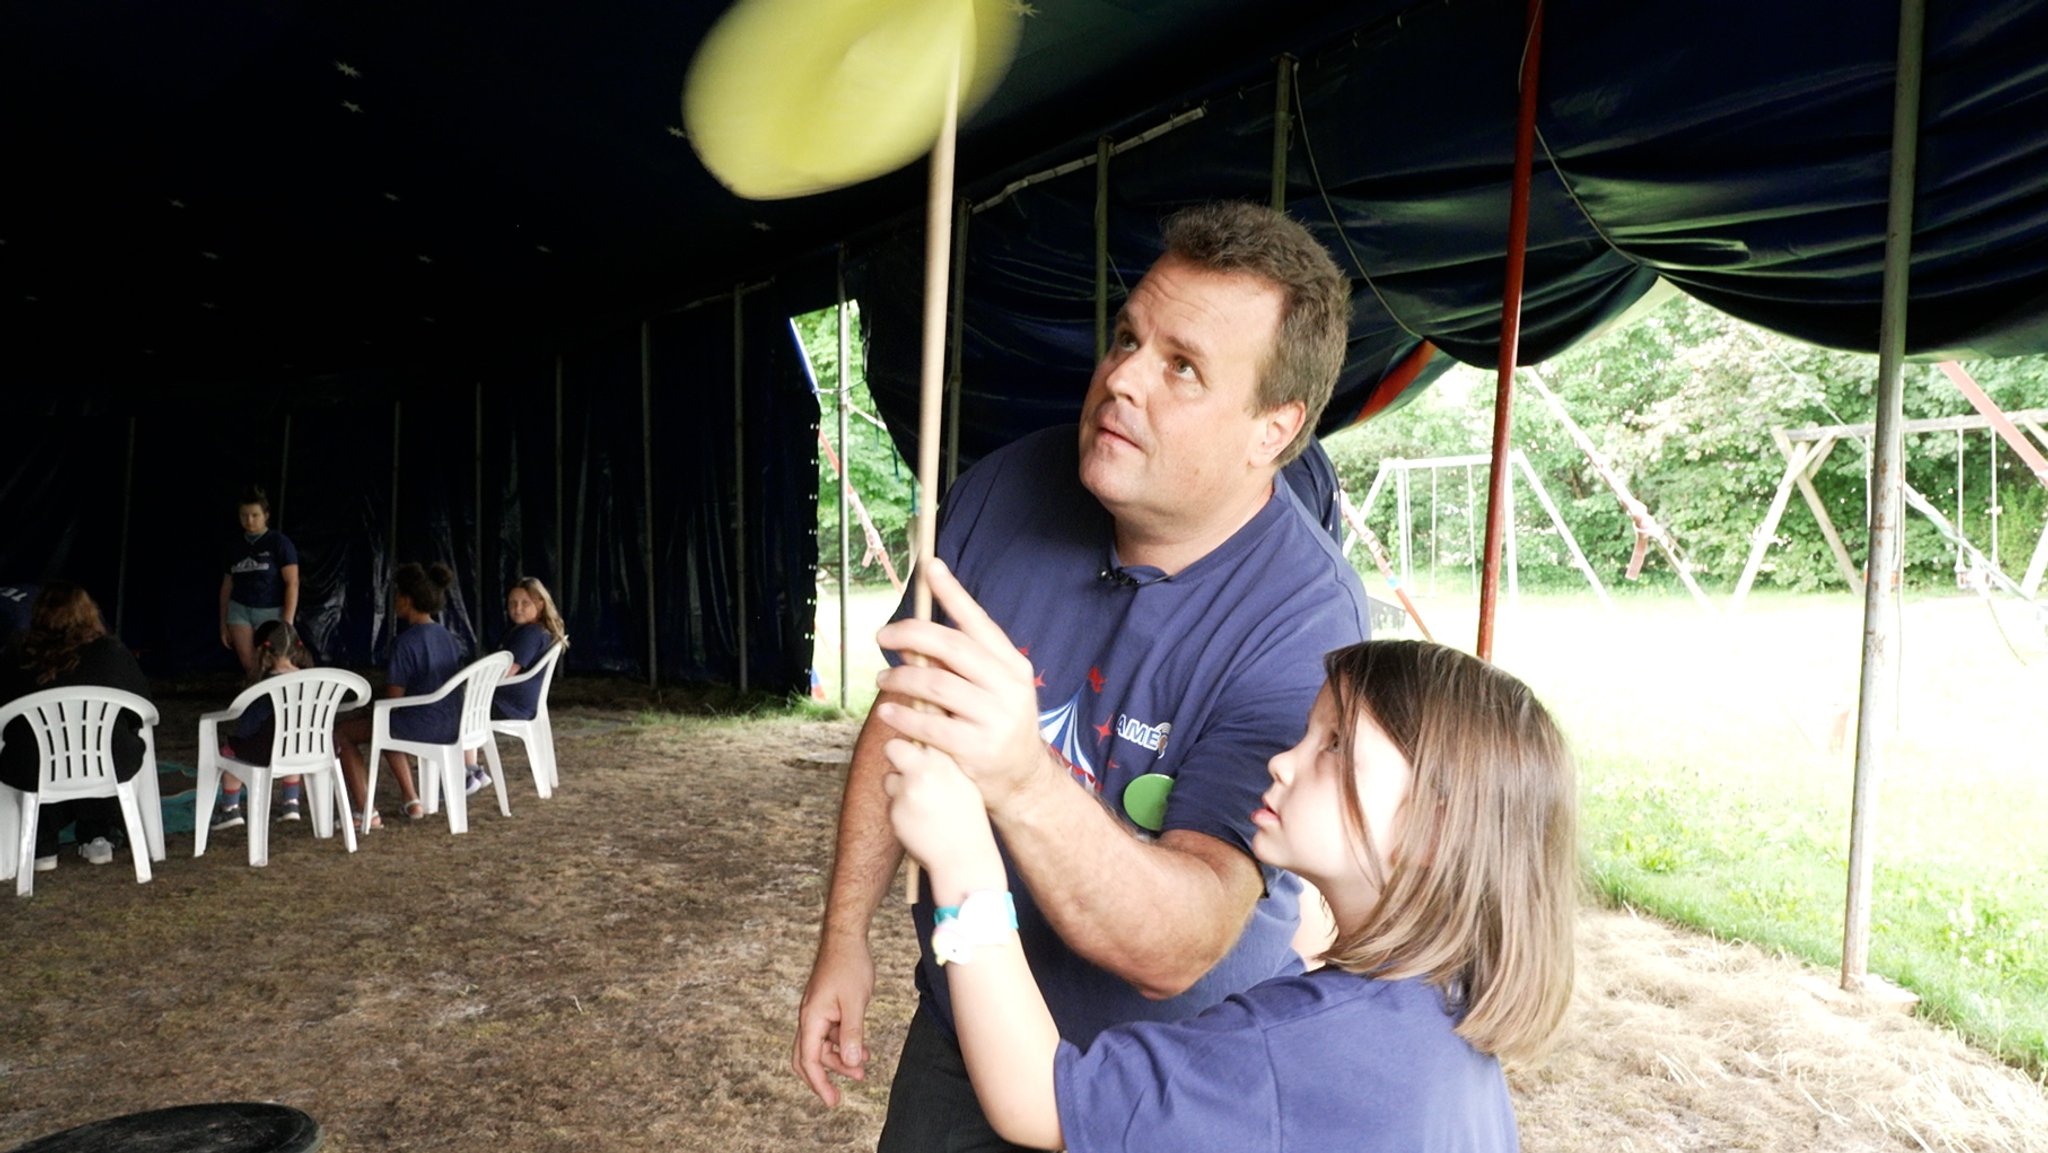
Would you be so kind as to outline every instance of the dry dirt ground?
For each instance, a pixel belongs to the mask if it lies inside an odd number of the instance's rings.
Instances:
[[[783,718],[715,721],[653,719],[633,691],[578,678],[556,687],[562,795],[540,803],[516,751],[509,754],[514,816],[473,807],[471,833],[452,838],[441,820],[392,821],[351,856],[301,823],[276,835],[268,869],[249,869],[241,832],[224,833],[195,861],[189,836],[175,836],[152,884],[136,885],[124,857],[101,869],[68,856],[27,901],[0,893],[0,1148],[96,1118],[193,1101],[276,1100],[307,1110],[325,1126],[328,1150],[871,1150],[898,1041],[912,1009],[908,918],[884,914],[874,934],[880,984],[870,1020],[877,1076],[835,1111],[818,1105],[787,1070],[791,1028],[813,943],[842,765],[856,730],[851,722]],[[2048,1099],[2040,1087],[1935,1029],[1898,1013],[1828,1004],[1802,986],[1799,965],[1617,912],[1591,909],[1583,917],[1580,990],[1569,1038],[1547,1064],[1512,1076],[1528,1150],[2048,1150]],[[194,714],[227,698],[190,689],[163,697],[162,756],[190,764]]]

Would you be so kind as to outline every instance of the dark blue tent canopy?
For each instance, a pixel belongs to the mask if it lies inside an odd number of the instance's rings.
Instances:
[[[681,137],[678,91],[693,48],[724,5],[611,0],[583,5],[308,5],[246,1],[211,5],[11,5],[0,19],[6,181],[0,183],[0,316],[8,334],[6,449],[0,456],[0,580],[72,575],[121,612],[124,634],[169,669],[216,661],[210,607],[233,488],[252,478],[285,490],[284,527],[308,546],[309,622],[334,659],[368,662],[389,636],[381,596],[392,559],[448,559],[462,572],[464,627],[493,641],[498,593],[513,573],[536,572],[565,593],[580,665],[646,672],[650,639],[663,676],[735,679],[744,629],[755,684],[801,684],[811,609],[812,401],[781,317],[828,303],[842,245],[867,328],[873,385],[905,444],[912,424],[923,176],[914,170],[807,200],[750,204],[720,189]],[[1040,0],[1009,78],[962,134],[960,187],[968,214],[962,457],[1071,416],[1092,359],[1096,173],[1086,161],[1107,136],[1111,307],[1153,257],[1158,217],[1202,198],[1268,196],[1279,55],[1295,59],[1285,198],[1356,277],[1352,354],[1324,431],[1389,407],[1452,360],[1495,362],[1524,4],[1485,0],[1282,6],[1239,0]],[[1871,348],[1877,332],[1897,8],[1867,3],[1653,5],[1590,0],[1547,6],[1522,360],[1536,362],[1599,329],[1662,279],[1748,320],[1834,347]],[[2048,350],[2048,0],[1977,0],[1929,13],[1909,345],[1916,354],[1995,355]]]

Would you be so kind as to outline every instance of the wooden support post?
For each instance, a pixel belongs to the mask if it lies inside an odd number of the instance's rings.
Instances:
[[[1780,480],[1763,521],[1753,533],[1750,554],[1732,597],[1730,612],[1740,611],[1774,539],[1775,533],[1795,486],[1795,479],[1802,475],[1813,450],[1812,444],[1802,443],[1796,447],[1785,471]]]
[[[1108,281],[1108,235],[1109,175],[1113,146],[1109,136],[1101,136],[1097,142],[1096,179],[1096,194],[1094,210],[1095,274],[1095,360],[1099,364],[1107,353],[1109,336]]]
[[[485,441],[484,436],[484,385],[480,379],[475,385],[474,418],[473,507],[474,514],[472,540],[473,545],[474,597],[472,613],[472,629],[478,645],[478,651],[482,651],[486,615],[485,606],[486,567],[484,553],[484,523],[485,503],[483,490]]]
[[[1815,443],[1816,447],[1808,454],[1804,466],[1793,474],[1798,489],[1819,524],[1824,538],[1848,586],[1859,593],[1863,590],[1862,575],[1853,562],[1811,478],[1838,442],[1835,438],[1829,437]],[[1772,429],[1773,442],[1789,464],[1794,458],[1794,448],[1781,429]]]
[[[644,319],[640,327],[640,369],[642,400],[643,466],[643,551],[642,574],[646,600],[643,610],[646,623],[645,635],[648,685],[651,689],[658,686],[658,620],[654,570],[655,560],[655,523],[653,501],[653,453],[651,355],[651,323]]]
[[[849,620],[850,586],[850,526],[848,514],[853,486],[843,463],[836,471],[840,483],[838,548],[839,646],[839,704],[842,711],[850,708],[850,627]],[[849,429],[848,410],[851,403],[850,386],[851,359],[850,320],[845,281],[845,248],[839,249],[836,273],[837,316],[837,401],[836,434],[839,461],[846,461],[846,445]]]
[[[968,230],[971,214],[965,197],[956,200],[953,242],[949,331],[949,369],[946,384],[946,413],[944,489],[949,490],[958,473],[960,424],[963,386],[965,286],[965,275],[968,252]]]
[[[1512,453],[1513,463],[1519,468],[1540,504],[1565,543],[1575,565],[1585,576],[1603,606],[1611,609],[1613,605],[1608,593],[1549,494],[1545,485],[1533,469],[1525,454],[1518,449]]]
[[[123,636],[125,616],[125,587],[129,550],[137,424],[136,416],[130,415],[127,424],[123,493],[116,581],[114,596],[114,632],[117,638]]]
[[[734,485],[735,512],[733,533],[736,640],[738,663],[738,686],[742,694],[750,690],[750,633],[747,513],[746,416],[744,377],[744,333],[743,286],[736,284],[733,291],[733,321]]]
[[[277,496],[273,503],[272,515],[270,519],[270,526],[281,531],[285,521],[285,500],[289,477],[289,462],[293,420],[291,412],[287,412],[283,419],[282,438],[280,450],[280,466]]]
[[[554,391],[554,507],[553,534],[555,571],[553,576],[560,594],[566,596],[570,593],[565,575],[568,560],[563,547],[564,519],[564,460],[563,456],[564,424],[563,398],[564,393],[563,358],[559,352],[555,358]]]
[[[387,582],[394,573],[398,563],[401,472],[402,440],[402,401],[394,400],[392,424],[392,471],[386,569]],[[388,587],[384,595],[379,598],[381,603],[388,600]],[[396,638],[396,624],[394,619],[392,626],[392,637]]]
[[[1269,200],[1270,207],[1276,211],[1283,211],[1286,205],[1288,180],[1288,153],[1292,128],[1291,95],[1293,73],[1296,62],[1293,56],[1282,53],[1277,62],[1275,106]]]

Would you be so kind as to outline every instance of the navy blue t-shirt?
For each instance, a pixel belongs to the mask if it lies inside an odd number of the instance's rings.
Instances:
[[[1080,783],[1121,816],[1124,789],[1137,776],[1154,772],[1175,778],[1162,830],[1191,829],[1250,852],[1253,813],[1268,782],[1267,761],[1299,739],[1322,680],[1323,653],[1366,637],[1367,601],[1356,573],[1286,483],[1229,541],[1169,579],[1155,569],[1131,567],[1115,580],[1112,518],[1078,480],[1077,429],[1065,426],[1034,434],[993,453],[960,477],[942,507],[938,552],[1039,673],[1040,732]],[[1290,942],[1298,922],[1299,879],[1261,865],[1267,889],[1233,950],[1188,991],[1170,1000],[1149,1000],[1122,979],[1075,955],[1059,940],[1013,868],[1010,875],[1026,955],[1063,1036],[1085,1044],[1111,1023],[1184,1018],[1268,978],[1302,971]],[[929,950],[932,909],[927,892],[914,912],[923,952],[918,987],[948,1028],[952,1018],[944,979]]]
[[[268,530],[253,542],[239,533],[225,552],[225,571],[232,577],[231,600],[249,608],[280,608],[284,605],[285,588],[281,571],[283,567],[300,563],[295,547],[287,537],[274,529]]]
[[[423,695],[436,691],[461,670],[465,662],[461,644],[449,630],[437,622],[429,621],[407,627],[398,635],[387,670],[387,685],[402,687],[406,696]],[[452,743],[458,738],[461,720],[462,693],[452,693],[435,704],[394,709],[390,715],[391,735],[397,739],[430,743]]]
[[[537,622],[516,626],[504,639],[500,649],[510,653],[521,674],[532,669],[553,642],[552,636]],[[530,720],[536,715],[542,684],[537,678],[520,684],[500,686],[495,692],[494,705],[495,714],[504,719]]]
[[[1273,979],[1185,1021],[1139,1023],[1106,1030],[1084,1049],[1063,1040],[1054,1058],[1055,1096],[1068,1152],[1278,1153],[1288,1150],[1398,1151],[1402,1153],[1512,1153],[1520,1147],[1507,1085],[1498,1061],[1459,1038],[1440,991],[1419,980],[1383,981],[1327,968],[1306,975]]]

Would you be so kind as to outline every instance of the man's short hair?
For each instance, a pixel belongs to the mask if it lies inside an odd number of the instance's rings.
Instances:
[[[1267,412],[1296,400],[1304,404],[1305,418],[1301,430],[1275,462],[1283,466],[1299,455],[1311,440],[1343,364],[1351,318],[1350,285],[1322,245],[1305,227],[1278,211],[1249,202],[1217,201],[1182,209],[1171,215],[1162,227],[1168,255],[1210,271],[1253,275],[1277,286],[1283,293],[1282,317],[1275,341],[1259,374],[1256,411]]]

